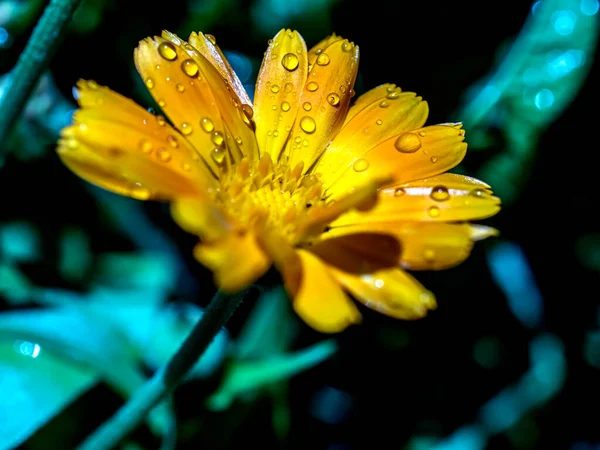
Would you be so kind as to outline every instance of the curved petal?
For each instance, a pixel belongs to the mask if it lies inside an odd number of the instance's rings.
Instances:
[[[240,233],[234,231],[225,235],[214,243],[207,244],[201,243],[194,248],[194,255],[199,262],[211,270],[214,274],[215,282],[224,293],[236,293],[256,280],[268,270],[271,264],[270,260],[258,243],[255,234],[251,232]]]
[[[475,188],[471,178],[465,177],[463,185],[456,184],[451,188],[447,188],[444,184],[434,185],[430,180],[416,181],[399,186],[380,190],[377,202],[373,208],[366,212],[354,211],[349,211],[330,224],[331,227],[369,223],[385,223],[407,221],[435,221],[452,222],[482,219],[495,215],[500,209],[500,199],[492,195],[485,188]],[[439,177],[438,181],[443,181],[445,177]],[[451,178],[457,180],[456,176]]]
[[[426,121],[428,113],[428,104],[411,92],[403,92],[392,84],[387,84],[372,90],[360,97],[356,104],[352,106],[343,126],[316,164],[313,172],[320,173],[326,190],[336,180],[347,166],[360,158],[377,145],[392,137],[413,129],[421,127]],[[368,99],[362,101],[363,96]]]
[[[317,257],[304,250],[298,250],[299,266],[292,270],[291,268],[284,272],[284,277],[286,288],[292,300],[293,308],[307,324],[316,330],[325,333],[335,333],[343,330],[350,325],[361,321],[361,316],[357,308],[346,295],[336,280],[332,277],[327,268]]]
[[[356,185],[371,177],[383,174],[392,175],[394,183],[399,184],[434,176],[444,173],[457,165],[465,157],[467,145],[464,141],[464,131],[461,124],[444,124],[425,127],[406,132],[391,138],[375,146],[360,158],[349,163],[335,183],[327,189],[326,193],[332,198],[342,195],[352,186]]]
[[[357,275],[344,272],[330,267],[331,274],[358,300],[372,309],[395,318],[410,320],[418,319],[424,317],[429,310],[435,309],[437,305],[433,293],[427,290],[411,276],[400,269],[388,269],[369,274]]]
[[[349,240],[355,240],[366,233],[379,233],[392,237],[398,241],[401,250],[395,263],[412,270],[438,270],[450,268],[464,261],[469,256],[474,241],[497,235],[497,230],[484,226],[468,224],[457,224],[426,222],[398,222],[394,223],[367,223],[360,225],[333,228],[321,236],[323,243],[337,240],[343,237]]]
[[[160,116],[156,117],[130,100],[95,82],[81,80],[77,84],[81,109],[75,113],[73,125],[63,129],[57,150],[64,163],[79,176],[101,187],[119,194],[141,199],[171,200],[180,196],[191,195],[206,198],[208,189],[216,182],[206,167],[198,158],[194,150],[181,135],[174,130]]]
[[[377,230],[369,231],[358,231],[345,235],[331,230],[323,236],[332,235],[310,246],[309,250],[329,265],[348,273],[361,274],[397,266],[402,252],[399,241],[389,233]]]
[[[287,145],[282,155],[282,162],[294,167],[302,161],[306,172],[322,153],[341,127],[348,110],[350,100],[354,92],[353,88],[358,69],[359,55],[358,46],[340,37],[336,37],[318,54],[314,64],[310,68],[306,83],[303,88],[301,102],[303,107],[299,111]]]
[[[218,240],[228,233],[232,231],[232,227],[225,216],[211,203],[196,197],[177,198],[171,205],[171,214],[176,223],[184,230],[199,237],[205,243],[210,243]]]
[[[298,32],[289,30],[281,30],[270,43],[263,60],[258,76],[256,85],[254,118],[256,125],[256,135],[261,153],[269,153],[276,162],[287,141],[291,128],[295,121],[298,111],[303,88],[306,82],[308,66],[306,44]]]
[[[160,37],[148,38],[140,42],[134,53],[136,67],[143,78],[152,95],[174,124],[195,148],[214,173],[218,174],[226,170],[230,162],[237,161],[244,155],[251,156],[257,154],[255,138],[249,121],[244,114],[240,100],[228,85],[224,85],[223,78],[218,71],[209,61],[190,45],[169,33],[163,32],[168,39]],[[237,137],[242,144],[236,142]]]
[[[196,33],[192,32],[187,41],[214,66],[219,72],[223,78],[227,80],[229,85],[243,104],[252,106],[252,102],[249,97],[242,83],[217,44],[213,35],[206,35],[201,32]],[[162,35],[168,39],[172,34],[167,32]]]

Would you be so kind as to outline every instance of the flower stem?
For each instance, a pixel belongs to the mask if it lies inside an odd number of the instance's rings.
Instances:
[[[0,142],[4,142],[7,135],[11,130],[16,119],[36,85],[41,75],[53,56],[60,43],[69,22],[74,12],[82,0],[50,0],[49,4],[45,9],[15,67],[7,77],[4,93],[0,98],[0,109],[2,116],[0,123]],[[4,144],[0,149],[0,156],[6,146]]]
[[[110,418],[98,428],[79,446],[77,450],[104,450],[112,449],[144,419],[150,410],[175,388],[181,379],[196,362],[222,327],[226,323],[242,300],[243,293],[231,296],[222,294],[219,290],[206,309],[203,315],[171,360],[162,368],[143,386]]]

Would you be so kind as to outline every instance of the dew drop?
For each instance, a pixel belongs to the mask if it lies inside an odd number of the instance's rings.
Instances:
[[[211,139],[211,140],[216,146],[220,146],[223,144],[224,140],[223,134],[218,131],[216,131],[212,134]]]
[[[432,206],[428,208],[428,213],[430,217],[435,218],[439,216],[440,214],[440,209],[436,206]]]
[[[327,97],[327,99],[328,103],[332,106],[338,106],[340,102],[340,96],[335,93],[330,93]]]
[[[172,43],[168,42],[164,42],[159,45],[158,50],[159,53],[161,57],[169,61],[173,61],[177,59],[177,54],[175,46]]]
[[[290,104],[288,102],[284,101],[285,102],[282,102],[280,106],[282,111],[286,112],[290,110]]]
[[[253,116],[254,112],[252,107],[250,105],[244,104],[241,107],[243,113],[249,121],[250,120],[254,117]]]
[[[271,91],[274,93],[278,93],[280,89],[278,85],[274,84],[271,87]]]
[[[273,136],[276,137],[280,136],[279,135],[279,134],[278,130],[274,130],[273,132]]]
[[[187,59],[182,62],[181,67],[182,71],[188,76],[191,77],[195,77],[197,76],[199,72],[199,68],[195,61],[191,59]]]
[[[164,100],[160,99],[159,101],[158,99],[158,105],[162,108],[166,107],[166,102]]]
[[[383,101],[379,103],[379,105],[381,108],[385,108],[389,107],[389,103],[385,101]]]
[[[349,52],[354,48],[354,44],[350,43],[352,42],[344,41],[342,44],[342,50],[345,52]]]
[[[287,82],[284,86],[284,91],[287,93],[291,92],[293,90],[293,86],[292,83]]]
[[[383,121],[380,119],[379,118],[376,122],[377,125],[382,125]]]
[[[426,135],[427,134],[423,131],[420,131],[418,134],[420,135],[418,136],[425,137]]]
[[[243,141],[242,141],[241,137],[238,137],[235,139],[237,144],[240,145],[242,145]]]
[[[176,90],[181,93],[183,93],[185,91],[185,87],[181,84],[177,84],[176,86]]]
[[[146,200],[150,199],[151,195],[151,192],[147,189],[143,187],[139,186],[134,186],[136,187],[132,187],[130,193],[132,197],[138,200]]]
[[[396,150],[402,153],[413,153],[421,148],[421,142],[419,138],[415,133],[407,132],[400,135],[394,144]]]
[[[393,99],[391,100],[398,99],[400,95],[399,92],[395,91],[391,92],[389,92],[386,97],[388,99]]]
[[[317,64],[321,66],[325,66],[329,64],[330,63],[330,59],[328,55],[324,53],[322,53],[318,55],[317,60]]]
[[[185,136],[190,135],[193,131],[193,129],[191,125],[187,123],[182,123],[181,127],[181,131]]]
[[[312,106],[310,102],[304,102],[302,106],[305,111],[310,111],[312,108]]]
[[[277,110],[277,106],[276,105],[272,105],[271,109],[274,111]]]
[[[156,116],[156,117],[158,125],[162,127],[164,127],[166,124],[165,118],[163,116],[159,115]]]
[[[171,147],[175,148],[179,147],[179,145],[176,138],[174,136],[170,135],[167,138],[167,140],[169,143]]]
[[[286,53],[282,58],[281,63],[284,68],[289,71],[293,71],[297,69],[299,65],[299,60],[295,53]]]
[[[189,172],[191,171],[191,167],[189,163],[182,163],[181,166],[182,170],[186,171],[184,172]]]
[[[214,45],[216,45],[216,38],[211,34],[205,34],[205,37]]]
[[[431,156],[430,160],[432,163],[436,163],[437,161],[437,157],[435,156]]]
[[[405,194],[405,190],[404,189],[400,187],[401,188],[396,188],[394,191],[394,196],[397,197],[403,196]]]
[[[435,259],[435,252],[434,250],[430,248],[426,248],[423,252],[423,257],[426,261],[431,262],[433,262]]]
[[[153,89],[155,84],[152,78],[148,78],[145,83],[145,84],[148,89]]]
[[[470,191],[469,195],[480,198],[483,198],[485,194],[485,192],[484,190],[480,188],[477,188]]]
[[[436,201],[445,201],[449,199],[450,195],[448,189],[444,186],[440,185],[433,188],[432,189],[430,195],[431,198]]]
[[[311,81],[306,85],[306,89],[311,92],[318,90],[318,86],[319,87],[317,83],[313,81]]]
[[[300,136],[296,136],[294,140],[296,142],[294,143],[300,144],[302,142],[302,138]]]
[[[312,117],[308,116],[304,116],[300,121],[300,127],[305,133],[310,134],[314,133],[316,129],[316,123],[314,119]]]
[[[357,172],[362,172],[368,169],[370,164],[369,163],[366,159],[361,158],[354,162],[353,166],[353,170]]]
[[[214,125],[211,119],[207,118],[203,118],[200,122],[201,127],[205,132],[209,133],[213,131],[214,129]]]
[[[218,164],[222,164],[224,160],[226,155],[226,151],[224,149],[220,148],[214,148],[211,153],[211,156],[214,161]]]
[[[171,154],[163,148],[161,148],[157,150],[157,155],[160,161],[165,162],[165,163],[170,161],[171,159]]]

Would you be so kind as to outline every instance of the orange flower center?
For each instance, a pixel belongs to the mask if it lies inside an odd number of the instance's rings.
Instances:
[[[230,169],[220,174],[220,187],[214,192],[214,199],[224,210],[232,221],[243,227],[254,226],[265,227],[278,233],[291,243],[296,245],[300,238],[297,226],[300,218],[306,217],[307,211],[314,206],[325,206],[322,183],[316,175],[303,175],[303,163],[301,162],[292,169],[284,164],[273,164],[270,155],[264,154],[256,164],[252,164],[247,158],[243,158]]]

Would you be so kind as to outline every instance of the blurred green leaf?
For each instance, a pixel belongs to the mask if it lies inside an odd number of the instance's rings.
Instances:
[[[4,261],[19,262],[30,262],[36,260],[40,252],[40,247],[38,230],[33,224],[25,222],[12,222],[0,225],[0,256]]]
[[[2,398],[0,405],[0,448],[5,449],[16,448],[66,406],[95,384],[97,380],[97,372],[87,367],[67,362],[34,342],[22,341],[0,340],[0,391]]]

